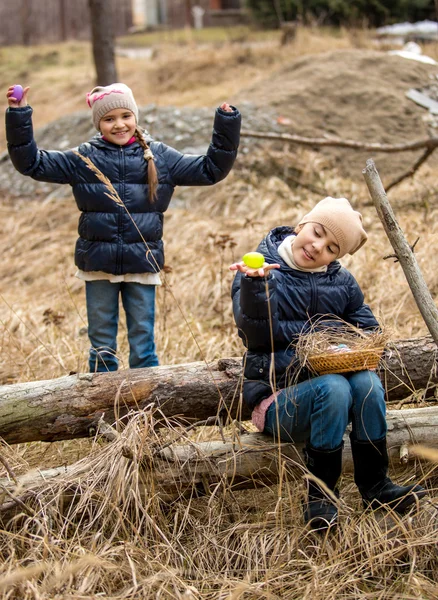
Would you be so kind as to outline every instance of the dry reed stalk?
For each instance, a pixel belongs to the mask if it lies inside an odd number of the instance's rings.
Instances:
[[[99,170],[89,158],[84,156],[77,151],[73,151],[87,166],[105,186],[108,191],[104,194],[119,206],[123,207],[133,224],[146,248],[146,258],[151,258],[155,264],[156,272],[162,276],[162,273],[145,239],[132,216],[109,179]]]
[[[72,152],[79,157],[96,176],[106,187],[109,193],[105,193],[110,199],[120,206],[124,207],[124,204],[120,198],[116,190],[109,179],[99,170],[89,158],[83,155],[77,151]]]
[[[409,449],[412,453],[419,457],[438,464],[438,450],[420,445],[415,445]]]

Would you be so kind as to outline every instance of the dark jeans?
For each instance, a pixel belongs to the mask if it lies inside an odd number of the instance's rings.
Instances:
[[[383,388],[377,373],[370,371],[362,371],[353,373],[324,375],[282,390],[267,411],[264,432],[288,442],[308,442],[314,449],[329,450],[337,448],[341,443],[347,426],[351,421],[353,437],[360,441],[368,441],[379,440],[386,436],[387,429],[386,418],[386,407]]]
[[[129,358],[129,364],[130,368],[158,366],[158,359],[155,352],[154,333],[155,307],[155,286],[136,283],[112,283],[104,280],[86,282],[86,300],[88,320],[88,333],[91,346],[89,358],[89,372],[114,371],[118,369],[117,348],[117,336],[119,317],[119,294],[126,314],[126,319],[130,351]]]

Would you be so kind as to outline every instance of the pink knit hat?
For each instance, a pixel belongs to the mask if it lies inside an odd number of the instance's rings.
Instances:
[[[98,86],[92,89],[86,96],[87,102],[92,111],[93,123],[99,132],[99,125],[100,121],[105,114],[117,108],[122,108],[130,110],[135,116],[136,122],[138,122],[138,108],[131,89],[123,83],[116,83],[106,86]]]
[[[339,254],[337,258],[340,258],[346,254],[353,254],[363,246],[367,239],[367,235],[362,226],[362,215],[353,209],[349,201],[344,198],[337,198],[327,197],[322,200],[306,215],[301,219],[296,229],[297,233],[303,224],[311,222],[321,224],[331,232],[335,238],[340,250]]]

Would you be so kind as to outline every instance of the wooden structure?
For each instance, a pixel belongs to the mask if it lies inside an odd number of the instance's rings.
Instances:
[[[87,40],[91,38],[90,14],[87,0],[26,0],[0,2],[0,46],[17,44],[24,45],[30,45],[42,43],[54,43],[70,39]],[[132,9],[131,0],[107,0],[108,4],[112,3],[114,21],[115,35],[121,35],[126,34],[132,26]]]
[[[134,29],[141,30],[158,27],[165,27],[171,29],[175,29],[194,26],[194,19],[193,8],[198,7],[204,10],[203,21],[203,26],[226,26],[245,22],[244,0],[132,0]]]

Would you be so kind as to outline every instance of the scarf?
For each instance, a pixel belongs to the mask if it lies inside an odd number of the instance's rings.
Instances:
[[[278,252],[281,257],[286,263],[290,267],[296,270],[304,272],[327,272],[327,267],[326,265],[313,269],[307,268],[303,268],[297,265],[294,260],[293,255],[292,248],[296,235],[290,235],[285,238],[278,248]]]

